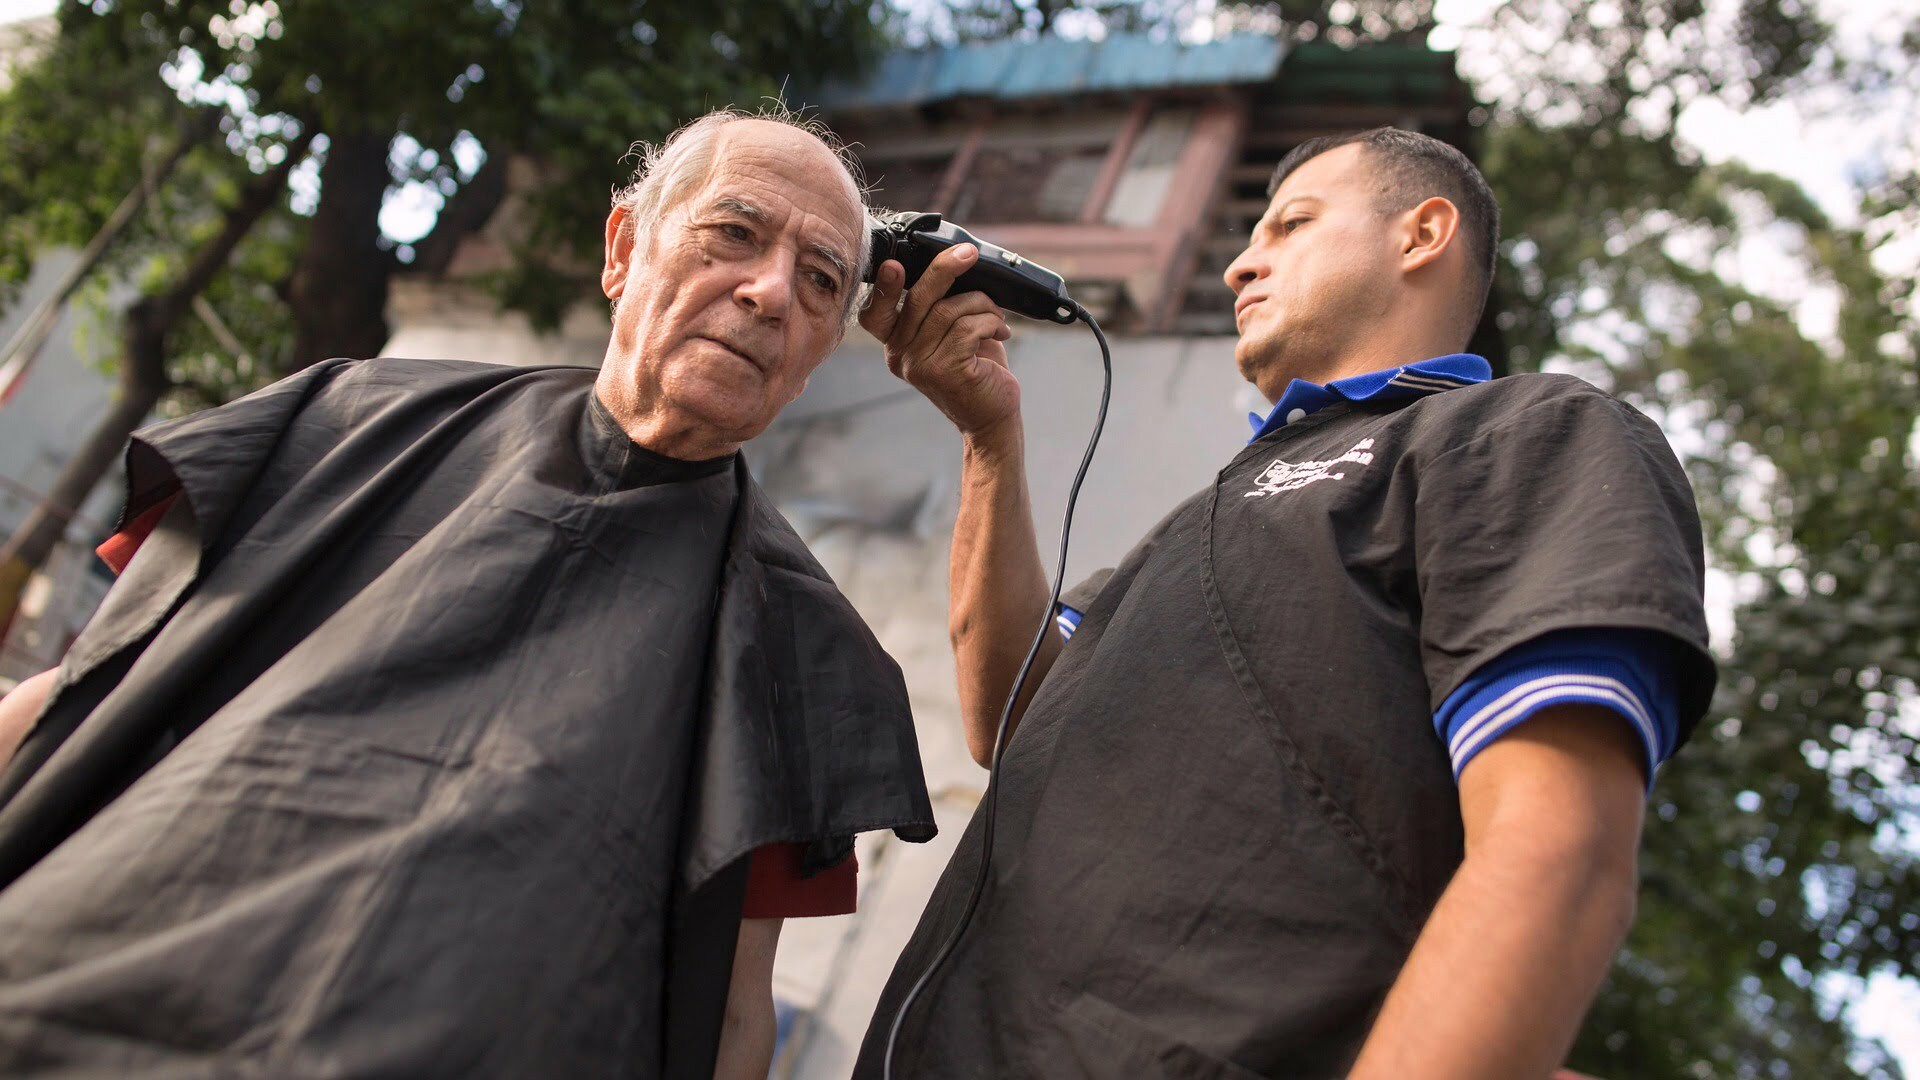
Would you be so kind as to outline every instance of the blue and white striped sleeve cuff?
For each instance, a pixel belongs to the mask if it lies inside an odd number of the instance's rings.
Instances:
[[[1484,748],[1546,707],[1564,704],[1592,704],[1609,708],[1633,729],[1644,749],[1648,787],[1659,765],[1674,751],[1678,731],[1678,705],[1675,664],[1670,639],[1655,631],[1582,629],[1553,632],[1520,645],[1480,668],[1450,694],[1434,717],[1435,730],[1446,743],[1456,782],[1467,763]]]
[[[1075,632],[1082,618],[1082,613],[1064,604],[1058,604],[1055,618],[1055,623],[1061,634],[1063,641],[1070,640]]]

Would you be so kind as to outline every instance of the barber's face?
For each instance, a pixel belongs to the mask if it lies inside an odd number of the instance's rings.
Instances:
[[[1315,156],[1290,174],[1273,196],[1247,247],[1225,272],[1226,284],[1236,293],[1237,367],[1270,400],[1277,400],[1293,377],[1325,382],[1325,372],[1339,363],[1350,342],[1367,334],[1370,324],[1388,312],[1398,283],[1398,249],[1391,219],[1378,211],[1366,150],[1360,145],[1346,145]]]
[[[707,184],[670,210],[655,228],[650,251],[639,250],[630,223],[611,219],[603,287],[617,303],[609,362],[631,369],[631,391],[652,411],[671,411],[677,426],[695,426],[720,441],[742,443],[765,429],[842,339],[846,299],[855,285],[865,215],[834,157],[817,140],[787,126],[763,121],[738,121],[722,129]]]

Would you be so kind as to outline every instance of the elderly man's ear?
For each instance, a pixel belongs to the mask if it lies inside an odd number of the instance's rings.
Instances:
[[[605,228],[605,254],[601,279],[604,295],[611,300],[617,300],[622,294],[632,264],[635,230],[629,226],[629,210],[623,206],[616,206],[609,215]]]

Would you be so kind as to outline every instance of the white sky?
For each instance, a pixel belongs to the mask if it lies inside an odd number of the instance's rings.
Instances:
[[[1739,113],[1711,100],[1692,105],[1680,119],[1681,135],[1712,161],[1737,159],[1759,169],[1793,178],[1834,218],[1847,223],[1857,219],[1856,174],[1875,165],[1876,155],[1898,145],[1904,125],[1917,119],[1894,109],[1865,114],[1843,112],[1832,102],[1787,102]],[[1859,1031],[1885,1040],[1909,1074],[1920,1078],[1920,983],[1880,977],[1869,980],[1867,996],[1853,1016]],[[1920,16],[1920,0],[1817,0],[1818,6],[1834,21],[1843,47],[1853,55],[1898,38],[1901,24]],[[1433,45],[1448,48],[1459,39],[1459,29],[1472,25],[1496,0],[1440,0],[1439,15],[1443,25]],[[436,208],[396,199],[406,204],[390,208],[409,221],[383,222],[392,234],[423,231]],[[0,24],[54,11],[55,0],[0,0]],[[1473,75],[1471,53],[1461,56],[1463,72]],[[415,229],[408,226],[415,215],[426,217]],[[1808,311],[1810,321],[1819,321],[1821,312]]]
[[[56,5],[54,0],[0,0],[0,24],[52,12]]]
[[[1852,182],[1852,173],[1872,166],[1876,153],[1898,139],[1904,118],[1889,111],[1867,116],[1843,114],[1838,94],[1833,99],[1778,103],[1740,113],[1714,100],[1697,101],[1682,115],[1679,132],[1711,161],[1738,159],[1756,168],[1794,178],[1830,214],[1842,221],[1856,221],[1858,204]],[[1815,0],[1816,5],[1833,24],[1840,49],[1847,55],[1857,56],[1896,44],[1904,24],[1920,15],[1920,0]],[[1439,0],[1437,14],[1443,26],[1432,43],[1437,47],[1451,47],[1497,4],[1497,0]],[[1476,75],[1471,49],[1460,60],[1464,73]]]

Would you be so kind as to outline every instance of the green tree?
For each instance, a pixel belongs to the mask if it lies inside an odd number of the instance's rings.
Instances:
[[[1682,140],[1675,122],[1690,103],[1709,96],[1742,108],[1836,87],[1889,87],[1885,73],[1839,53],[1812,9],[1788,2],[1620,4],[1621,19],[1594,18],[1591,5],[1517,0],[1498,9],[1485,39],[1555,43],[1531,59],[1510,58],[1514,81],[1487,132],[1484,164],[1510,220],[1504,323],[1516,367],[1570,359],[1699,436],[1689,460],[1716,564],[1742,584],[1735,639],[1711,713],[1656,789],[1642,861],[1644,883],[1640,919],[1576,1049],[1574,1064],[1608,1076],[1899,1075],[1881,1047],[1853,1036],[1842,1013],[1854,978],[1872,971],[1920,974],[1920,825],[1915,746],[1920,720],[1920,491],[1912,450],[1920,409],[1911,271],[1874,256],[1893,233],[1879,224],[1912,208],[1905,179],[1889,179],[1858,228],[1831,223],[1794,184],[1735,166],[1708,166]],[[1758,235],[1782,241],[1807,287],[1839,298],[1833,334],[1807,333],[1787,297],[1766,294],[1744,280],[1736,252]]]
[[[492,282],[504,301],[549,326],[575,301],[594,296],[600,229],[625,149],[712,105],[777,95],[785,79],[815,81],[859,62],[880,38],[880,11],[871,0],[715,4],[686,0],[581,0],[561,5],[502,0],[430,0],[409,4],[257,0],[70,0],[59,9],[57,34],[0,99],[0,288],[20,282],[39,249],[85,243],[187,132],[207,132],[199,116],[218,117],[218,138],[199,139],[148,203],[136,227],[112,247],[99,275],[138,284],[143,297],[126,316],[116,404],[37,513],[0,552],[0,625],[24,579],[59,539],[64,508],[80,504],[140,418],[176,390],[175,405],[205,405],[330,355],[375,355],[388,338],[383,309],[395,275],[442,265],[461,234],[484,222],[503,192],[506,161],[532,161],[544,180],[529,196],[511,265]],[[381,234],[379,212],[396,184],[426,183],[447,199],[435,232],[408,248]],[[288,186],[308,169],[307,199]]]

